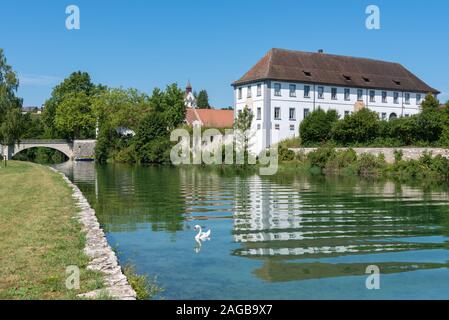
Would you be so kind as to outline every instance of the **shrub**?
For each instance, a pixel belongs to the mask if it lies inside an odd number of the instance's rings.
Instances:
[[[382,170],[386,168],[386,164],[384,155],[382,153],[378,156],[371,154],[366,153],[361,155],[360,156],[357,162],[357,170],[358,174],[363,176],[374,175],[379,175]]]
[[[344,169],[348,169],[350,173],[351,171],[352,173],[352,168],[357,161],[357,155],[355,151],[351,148],[350,149],[340,150],[341,151],[336,151],[335,156],[335,157],[329,159],[327,163],[326,164],[326,172],[339,172],[343,170]]]
[[[395,163],[397,163],[401,161],[402,161],[403,156],[403,152],[400,148],[399,150],[394,150],[394,155]]]
[[[336,152],[334,148],[329,146],[325,146],[323,147],[317,148],[317,149],[311,152],[307,155],[307,158],[310,163],[312,167],[317,167],[323,170],[326,166],[327,162],[334,159],[336,155]]]
[[[338,113],[334,110],[330,110],[326,112],[320,109],[317,109],[309,114],[302,122],[300,126],[300,133],[301,141],[303,145],[310,145],[327,141],[331,138],[331,129],[334,123],[338,121]]]
[[[367,143],[375,139],[378,135],[380,126],[377,113],[366,108],[365,108],[335,123],[332,129],[332,137],[334,141],[340,144],[347,145],[353,143]]]
[[[141,163],[164,164],[170,164],[170,153],[172,145],[168,139],[164,137],[159,137],[143,145],[138,151],[138,157]]]
[[[295,153],[283,145],[279,145],[278,153],[280,162],[281,161],[291,161],[295,159]]]

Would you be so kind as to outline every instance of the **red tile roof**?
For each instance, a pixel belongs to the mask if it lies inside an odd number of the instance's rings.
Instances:
[[[192,125],[194,121],[199,121],[202,126],[210,128],[232,128],[234,123],[234,114],[233,110],[206,109],[199,109],[187,108],[186,113],[186,120],[189,125]]]
[[[313,53],[280,49],[271,49],[264,57],[241,78],[232,84],[235,86],[263,80],[270,80],[325,84],[330,85],[378,89],[384,89],[396,91],[408,91],[428,93],[439,93],[437,90],[429,86],[401,65],[397,63],[361,58],[334,55],[322,53]]]

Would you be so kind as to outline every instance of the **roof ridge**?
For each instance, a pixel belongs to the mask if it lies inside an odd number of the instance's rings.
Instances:
[[[386,63],[401,65],[402,67],[402,64],[398,62],[382,60],[373,58],[359,57],[347,55],[342,55],[323,52],[323,53],[308,51],[295,50],[291,49],[276,48],[272,48],[272,50],[277,50],[287,52],[296,53],[300,53],[314,55],[324,55],[333,57],[344,58],[357,59],[362,60],[379,62]]]

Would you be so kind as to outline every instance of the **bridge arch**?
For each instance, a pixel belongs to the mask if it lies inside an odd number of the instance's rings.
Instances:
[[[9,158],[13,157],[19,153],[25,150],[33,148],[47,148],[51,149],[56,150],[62,153],[70,159],[74,158],[73,157],[73,143],[65,140],[25,140],[13,146],[10,151]]]

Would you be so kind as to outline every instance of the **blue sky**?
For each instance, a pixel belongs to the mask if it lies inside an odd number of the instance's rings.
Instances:
[[[150,94],[154,87],[163,87],[176,81],[183,88],[189,78],[195,90],[207,89],[212,105],[220,108],[232,105],[233,95],[230,83],[240,77],[272,47],[309,51],[323,49],[328,53],[365,57],[400,62],[429,84],[444,93],[439,98],[445,101],[449,99],[449,43],[448,39],[449,1],[433,0],[420,1],[336,0],[297,1],[291,0],[202,0],[182,1],[118,0],[114,1],[98,0],[47,0],[33,1],[15,0],[2,3],[0,14],[0,45],[5,51],[9,62],[19,74],[21,81],[19,93],[24,99],[24,105],[41,105],[49,96],[53,87],[72,72],[79,70],[90,72],[94,82],[112,86],[133,87]],[[81,30],[68,31],[65,27],[65,7],[76,4],[81,10]],[[372,3],[380,7],[381,13],[381,30],[369,30],[365,28],[365,8]]]

